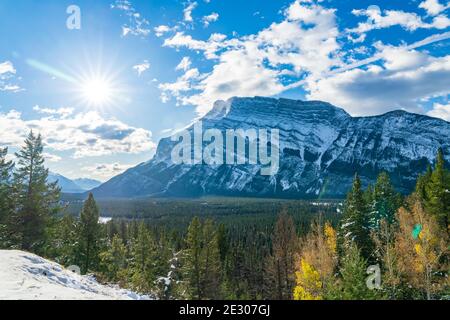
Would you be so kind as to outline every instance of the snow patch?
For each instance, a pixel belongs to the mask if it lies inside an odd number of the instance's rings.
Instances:
[[[83,276],[72,272],[64,268],[60,265],[33,254],[16,250],[0,250],[0,300],[148,300],[149,296],[142,296],[130,291],[121,289],[117,287],[101,285],[97,282],[93,276]]]

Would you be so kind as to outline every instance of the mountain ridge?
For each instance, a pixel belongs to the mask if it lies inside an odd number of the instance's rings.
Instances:
[[[60,187],[62,192],[67,193],[83,193],[87,191],[91,190],[101,185],[101,182],[93,179],[83,178],[74,179],[70,179],[60,174],[49,171],[48,182],[58,182],[58,186]]]
[[[396,110],[376,116],[352,117],[344,110],[326,102],[268,98],[263,97],[245,98],[234,97],[226,101],[216,101],[211,111],[202,118],[203,129],[216,128],[222,131],[235,128],[275,128],[280,130],[280,171],[273,177],[264,177],[258,174],[260,166],[242,165],[237,166],[223,165],[218,167],[178,165],[171,163],[170,152],[175,143],[168,138],[161,139],[153,159],[128,170],[120,175],[113,178],[92,191],[96,196],[105,197],[165,196],[180,197],[195,197],[207,195],[295,198],[343,197],[350,186],[355,172],[360,173],[364,185],[372,182],[381,171],[387,171],[399,191],[406,193],[411,191],[418,174],[424,171],[427,165],[432,163],[438,148],[442,148],[448,162],[450,151],[450,123],[444,120],[401,110]],[[188,130],[193,131],[192,125]]]

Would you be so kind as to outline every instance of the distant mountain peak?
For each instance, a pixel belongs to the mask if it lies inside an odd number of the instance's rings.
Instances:
[[[51,182],[58,182],[59,187],[60,187],[62,192],[67,193],[82,193],[88,191],[97,187],[101,185],[101,182],[93,179],[83,178],[73,180],[66,177],[60,174],[52,172],[49,172],[48,181]]]

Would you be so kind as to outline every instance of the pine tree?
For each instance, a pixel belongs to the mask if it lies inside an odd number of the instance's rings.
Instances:
[[[426,188],[429,183],[431,179],[432,172],[432,168],[429,164],[425,173],[420,175],[419,176],[416,183],[415,191],[417,195],[418,195],[422,202],[428,201],[427,192],[426,193]]]
[[[295,227],[292,217],[288,215],[286,211],[284,211],[279,214],[275,227],[273,238],[273,252],[269,259],[268,277],[271,279],[273,289],[271,293],[274,299],[283,300],[288,300],[292,299],[293,290],[295,283],[294,273],[295,269],[295,254],[297,249],[298,243]]]
[[[341,263],[340,273],[341,279],[339,287],[339,299],[346,300],[366,300],[375,299],[378,294],[374,291],[369,289],[366,284],[367,274],[366,275],[367,265],[366,260],[363,258],[359,249],[353,242],[347,249]]]
[[[189,296],[194,299],[199,300],[204,299],[204,294],[202,289],[201,274],[202,270],[201,269],[202,237],[202,226],[199,218],[195,217],[192,221],[189,227],[186,241],[187,249],[185,253],[185,274],[188,281]]]
[[[87,200],[85,202],[80,215],[79,230],[79,240],[78,242],[79,246],[78,250],[82,273],[86,273],[92,270],[93,271],[97,269],[99,260],[99,256],[101,235],[101,231],[99,221],[99,210],[92,193],[90,193]]]
[[[57,262],[67,267],[78,263],[77,258],[77,252],[78,240],[77,228],[78,228],[76,219],[70,215],[65,215],[62,219],[55,221],[54,226],[50,230],[50,237],[45,250],[46,256],[54,257]]]
[[[188,284],[188,293],[190,298],[199,300],[204,299],[216,299],[220,298],[221,273],[221,263],[217,229],[212,220],[207,220],[202,224],[199,218],[195,217],[189,226],[186,244],[187,248],[185,252],[184,261],[185,259],[184,271]]]
[[[209,299],[216,299],[220,298],[221,270],[221,262],[217,228],[212,220],[207,219],[203,226],[203,248],[202,252],[203,272],[203,289],[205,297]]]
[[[435,168],[431,174],[429,182],[425,187],[426,195],[425,207],[427,211],[436,216],[438,222],[443,228],[448,229],[450,222],[450,172],[445,167],[445,163],[442,150],[440,148],[437,155]]]
[[[386,172],[382,172],[378,177],[375,185],[373,189],[373,194],[371,198],[370,206],[369,219],[369,227],[372,229],[379,229],[381,221],[384,220],[390,224],[394,223],[395,219],[395,215],[398,209],[401,205],[402,200],[401,195],[396,192],[390,180],[389,176]]]
[[[7,161],[6,158],[9,149],[5,148],[4,149],[0,148],[0,248],[5,248],[9,246],[10,238],[8,235],[8,222],[12,216],[14,207],[12,194],[11,175],[13,165],[12,161]]]
[[[155,265],[158,259],[156,255],[156,244],[152,235],[145,224],[146,223],[141,222],[138,227],[136,237],[133,241],[132,248],[132,265],[131,269],[132,275],[132,282],[133,286],[138,292],[147,293],[152,293],[155,287],[155,281],[157,280],[157,276],[155,268]]]
[[[41,135],[36,136],[32,131],[25,141],[25,146],[15,155],[18,159],[18,165],[14,175],[14,195],[16,202],[16,214],[12,221],[14,233],[18,235],[20,248],[24,250],[33,251],[39,253],[46,239],[46,229],[50,219],[58,210],[57,204],[60,190],[57,186],[57,182],[53,183],[47,183],[48,173],[48,169],[44,168],[43,147]]]
[[[127,249],[122,240],[120,236],[116,235],[113,238],[109,247],[107,250],[100,253],[100,263],[102,272],[106,277],[108,281],[112,281],[124,285],[127,280],[126,278],[127,272]]]
[[[339,245],[340,251],[345,251],[345,249],[355,243],[365,258],[369,258],[371,251],[371,246],[368,216],[368,207],[365,201],[365,197],[361,187],[361,182],[358,175],[356,173],[351,191],[347,194],[340,226],[339,231]]]

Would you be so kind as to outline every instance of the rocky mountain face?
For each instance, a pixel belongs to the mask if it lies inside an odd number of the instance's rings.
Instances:
[[[396,111],[373,117],[352,117],[341,109],[321,101],[302,101],[256,97],[252,98],[233,98],[227,101],[217,101],[212,109],[202,120],[203,130],[214,128],[224,132],[228,129],[279,129],[280,145],[280,161],[278,173],[271,176],[260,175],[261,165],[234,165],[176,164],[172,161],[171,153],[177,142],[167,138],[161,140],[153,159],[127,171],[93,190],[96,197],[126,197],[149,196],[194,197],[208,195],[298,198],[330,198],[343,197],[351,186],[353,177],[358,171],[364,185],[374,182],[380,171],[387,171],[398,191],[406,193],[413,189],[418,174],[426,170],[427,165],[433,162],[438,148],[442,148],[447,161],[450,161],[450,123],[443,120],[401,111]],[[188,130],[193,131],[193,125]]]

